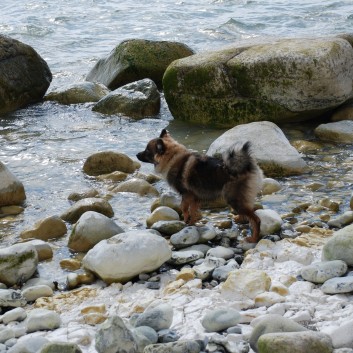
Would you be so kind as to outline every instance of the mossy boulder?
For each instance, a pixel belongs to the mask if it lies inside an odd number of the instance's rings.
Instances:
[[[114,48],[108,57],[99,60],[93,68],[88,74],[86,78],[87,81],[102,83],[112,90],[132,82],[145,78],[149,78],[155,82],[159,88],[162,86],[162,78],[165,71],[169,64],[175,60],[194,54],[194,52],[186,45],[178,42],[160,41],[153,41],[141,39],[130,39],[122,42]]]
[[[38,255],[36,249],[32,244],[17,244],[4,248],[0,249],[0,281],[8,286],[12,286],[16,284],[21,284],[31,278],[37,268],[38,260]]]
[[[4,114],[23,107],[29,104],[38,102],[42,99],[49,86],[52,79],[52,74],[47,64],[33,48],[19,41],[0,34],[0,114]]]
[[[109,93],[109,89],[102,84],[99,83],[89,82],[80,83],[74,84],[62,90],[54,91],[50,92],[45,96],[45,100],[58,102],[58,103],[67,105],[91,102],[97,102]]]
[[[227,127],[254,121],[267,120],[277,123],[306,120],[320,115],[340,105],[352,97],[353,67],[351,63],[353,59],[353,49],[350,43],[342,38],[308,38],[304,39],[284,39],[261,44],[237,45],[218,51],[201,53],[175,61],[168,67],[163,78],[163,86],[166,100],[174,118],[195,123],[220,127]]]

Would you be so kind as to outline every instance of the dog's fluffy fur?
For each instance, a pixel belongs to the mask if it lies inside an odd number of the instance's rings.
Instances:
[[[259,241],[260,225],[260,219],[254,212],[254,204],[256,196],[261,189],[263,175],[255,160],[251,155],[249,141],[241,146],[234,146],[224,153],[221,158],[212,157],[189,151],[186,147],[174,140],[164,128],[158,138],[149,141],[145,150],[136,155],[140,161],[154,164],[156,172],[160,173],[175,190],[181,194],[182,198],[181,206],[185,223],[194,224],[198,219],[200,202],[214,200],[221,197],[236,211],[241,219],[248,219],[252,228],[252,236],[246,239],[249,243]]]

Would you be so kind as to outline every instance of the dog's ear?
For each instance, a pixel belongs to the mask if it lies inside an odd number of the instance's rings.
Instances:
[[[165,150],[166,150],[165,145],[162,139],[163,138],[159,138],[158,140],[157,138],[156,145],[156,150],[157,154],[161,155],[164,154]]]
[[[165,129],[164,128],[161,132],[160,136],[158,137],[162,138],[168,135],[169,134],[167,130]]]

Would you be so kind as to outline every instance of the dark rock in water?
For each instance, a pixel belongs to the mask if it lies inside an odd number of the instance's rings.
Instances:
[[[184,44],[176,42],[160,41],[152,41],[140,39],[130,39],[122,42],[112,51],[108,57],[99,60],[86,77],[87,81],[102,83],[112,90],[132,82],[145,78],[149,78],[155,82],[159,88],[162,86],[162,78],[167,67],[173,61],[193,54],[194,52]]]
[[[93,106],[92,110],[105,114],[121,114],[138,119],[148,116],[153,116],[158,114],[160,109],[160,95],[156,85],[151,79],[143,79],[123,86],[110,93],[101,99]]]
[[[33,48],[19,41],[0,34],[0,115],[23,107],[29,104],[38,102],[42,99],[49,86],[52,79],[52,74],[47,64]]]

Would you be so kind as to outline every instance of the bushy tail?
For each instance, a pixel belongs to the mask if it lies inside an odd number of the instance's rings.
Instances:
[[[226,151],[223,153],[222,157],[225,165],[229,173],[235,177],[245,173],[254,171],[256,168],[256,163],[255,159],[251,155],[251,145],[249,141],[242,145],[236,144],[232,146]]]

